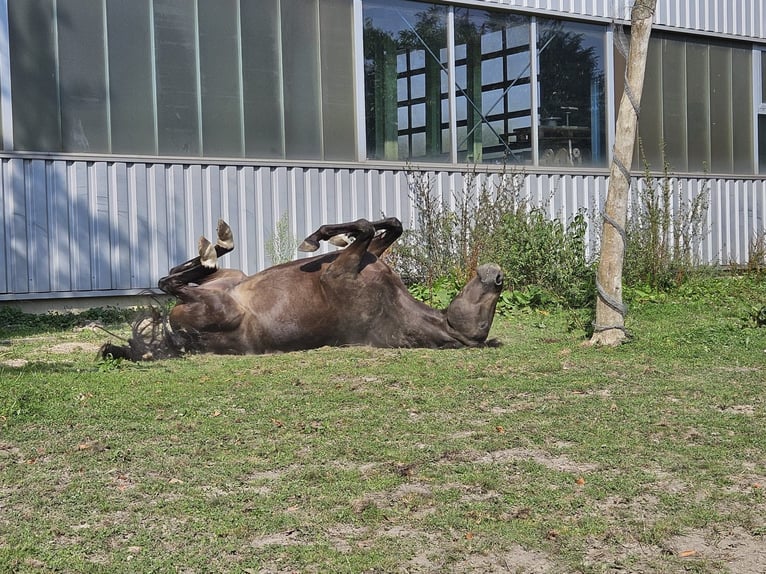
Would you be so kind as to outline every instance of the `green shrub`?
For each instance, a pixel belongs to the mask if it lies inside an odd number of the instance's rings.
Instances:
[[[432,179],[428,174],[411,171],[408,175],[410,196],[417,211],[417,219],[414,227],[406,232],[393,251],[390,261],[407,283],[414,286],[411,291],[417,298],[438,306],[469,279],[479,264],[490,261],[499,264],[506,273],[508,288],[519,296],[501,298],[500,308],[519,306],[525,300],[529,306],[545,306],[555,302],[570,307],[580,307],[592,304],[595,291],[593,266],[587,261],[585,239],[588,221],[584,212],[578,213],[568,225],[548,217],[542,208],[531,206],[521,193],[523,180],[520,173],[504,172],[493,177],[487,177],[478,185],[475,171],[466,175],[463,188],[454,192],[450,206],[434,193]]]

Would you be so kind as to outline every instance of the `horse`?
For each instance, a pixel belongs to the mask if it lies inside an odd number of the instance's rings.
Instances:
[[[490,263],[479,266],[472,278],[444,310],[437,310],[414,298],[398,274],[384,260],[383,255],[402,233],[402,223],[394,217],[375,221],[361,219],[348,223],[323,225],[303,241],[298,250],[305,252],[318,251],[322,240],[345,248],[335,251],[276,265],[249,276],[239,270],[218,267],[219,258],[234,249],[233,232],[225,221],[219,220],[215,245],[203,236],[199,241],[198,256],[172,268],[158,283],[159,288],[178,300],[168,315],[135,325],[128,347],[105,344],[100,355],[140,360],[177,356],[185,353],[256,354],[298,351],[328,346],[366,346],[390,348],[447,348],[478,347],[496,343],[487,340],[504,281],[504,274],[498,265]]]

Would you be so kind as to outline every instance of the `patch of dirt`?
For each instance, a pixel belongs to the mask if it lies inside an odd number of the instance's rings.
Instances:
[[[748,405],[733,405],[726,407],[721,406],[719,409],[722,413],[733,414],[748,416],[753,416],[755,413],[755,409],[754,405]]]
[[[277,546],[300,545],[306,543],[301,538],[301,533],[297,530],[289,530],[285,532],[266,534],[256,537],[251,540],[251,546],[255,548],[261,548],[274,545]]]
[[[83,342],[65,342],[53,346],[48,350],[52,353],[57,354],[68,354],[78,352],[84,352],[95,355],[99,351],[100,346],[93,343]]]
[[[668,548],[675,555],[685,559],[701,559],[720,562],[730,571],[739,574],[763,574],[766,570],[766,542],[763,536],[755,536],[740,527],[736,527],[729,530],[721,530],[711,528],[696,530],[671,538],[668,543]]]
[[[599,466],[589,463],[572,461],[564,455],[555,456],[541,450],[522,448],[512,448],[503,450],[490,452],[476,459],[475,462],[483,464],[502,463],[517,461],[529,460],[553,470],[580,474],[597,470]]]
[[[29,361],[25,359],[16,358],[18,359],[11,359],[0,362],[0,366],[1,365],[13,368],[21,368],[27,365]]]
[[[555,564],[543,552],[526,549],[519,545],[515,546],[510,552],[504,552],[500,554],[471,554],[455,564],[450,565],[450,571],[457,574],[481,572],[483,574],[507,574],[511,573],[528,574],[545,574],[555,570]]]
[[[428,486],[417,483],[406,483],[401,485],[392,491],[387,491],[370,493],[352,502],[351,507],[355,513],[360,514],[371,508],[377,508],[382,509],[399,505],[405,505],[415,510],[422,506],[424,502],[430,502],[433,495],[431,490]],[[435,510],[427,504],[424,512],[432,512]]]

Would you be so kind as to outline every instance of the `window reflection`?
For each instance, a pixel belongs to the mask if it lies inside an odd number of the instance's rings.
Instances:
[[[459,162],[531,164],[538,153],[543,165],[573,166],[606,164],[606,136],[604,62],[605,27],[540,18],[534,48],[539,59],[539,70],[532,70],[532,18],[526,15],[470,8],[454,7],[455,65],[454,85],[450,86],[447,71],[446,7],[402,0],[365,0],[364,5],[365,28],[364,33],[368,157],[389,160],[419,158],[450,160],[449,104],[450,91],[455,95],[456,156]],[[537,78],[538,101],[533,104],[532,82]],[[533,141],[533,121],[537,121],[538,142]]]
[[[441,104],[448,99],[447,63],[446,6],[393,0],[372,0],[364,3],[364,33],[367,154],[369,158],[391,160],[415,158],[449,161],[450,144],[448,106]]]
[[[600,26],[553,20],[540,19],[538,23],[539,95],[539,149],[540,165],[568,166],[591,165],[606,165],[606,140],[604,66],[604,29]]]
[[[522,15],[496,13],[483,10],[455,8],[455,13],[457,133],[458,160],[468,162],[494,162],[529,163],[532,158],[529,136],[531,123],[530,60],[530,18]],[[526,139],[519,137],[519,130],[526,131]]]

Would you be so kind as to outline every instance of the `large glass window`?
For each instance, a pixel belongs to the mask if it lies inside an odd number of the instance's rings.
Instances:
[[[367,152],[369,158],[390,160],[418,158],[446,161],[450,161],[447,64],[447,7],[438,5],[398,0],[369,0],[364,2],[364,54]]]
[[[455,50],[458,160],[470,162],[508,161],[514,163],[528,163],[532,160],[530,137],[532,121],[531,88],[530,17],[520,15],[473,9],[455,9],[456,46]]]
[[[639,128],[642,152],[652,168],[661,169],[665,160],[676,171],[727,173],[753,173],[754,133],[752,117],[753,103],[753,75],[736,71],[752,70],[752,52],[750,48],[715,40],[686,38],[672,35],[655,34],[650,41]],[[641,162],[643,158],[637,156],[636,161]]]
[[[539,113],[540,119],[538,149],[541,165],[575,166],[582,165],[605,165],[607,157],[606,140],[605,88],[604,64],[605,30],[600,26],[556,20],[540,19],[538,23],[538,37],[537,44],[539,67]]]
[[[604,63],[605,27],[554,20],[537,20],[537,38],[532,39],[533,18],[504,11],[454,7],[454,85],[449,86],[446,20],[448,7],[410,1],[364,0],[365,81],[368,158],[401,160],[422,158],[474,162],[532,163],[539,152],[540,164],[565,166],[606,165],[606,134]],[[448,101],[454,95],[456,116],[450,119]],[[533,45],[540,69],[532,69]],[[536,82],[537,102],[533,104],[533,82]],[[449,132],[451,124],[457,130],[453,137]],[[453,155],[450,142],[457,142]]]
[[[356,131],[352,54],[352,3],[348,0],[108,0],[8,0],[15,149],[19,150],[304,159],[356,160]]]

